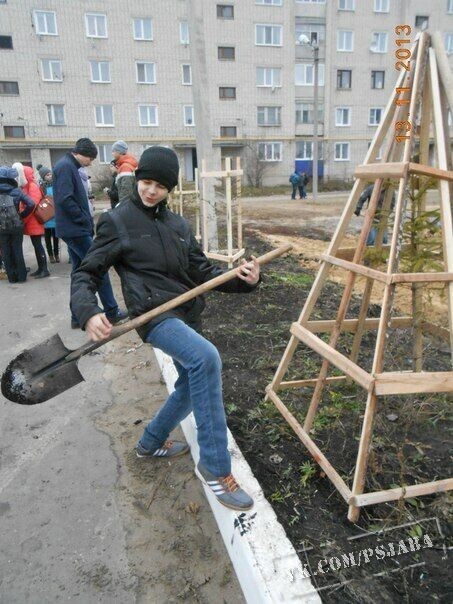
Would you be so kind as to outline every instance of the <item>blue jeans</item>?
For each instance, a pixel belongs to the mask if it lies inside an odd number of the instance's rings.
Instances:
[[[372,226],[368,235],[366,243],[366,246],[374,246],[376,240],[377,234],[377,228],[373,226]],[[383,235],[382,243],[385,245],[388,243],[388,231],[386,228]]]
[[[71,276],[81,264],[89,249],[93,241],[91,237],[87,235],[82,237],[63,238],[68,247],[68,251],[72,266]],[[118,305],[114,296],[110,280],[108,274],[105,274],[99,287],[98,292],[103,308],[107,318],[112,318],[116,316],[118,312]],[[77,322],[77,319],[71,310],[72,321]]]
[[[193,410],[197,427],[197,437],[200,450],[200,460],[203,466],[216,476],[227,476],[231,471],[231,461],[227,446],[227,427],[222,395],[221,358],[215,346],[178,318],[167,318],[152,329],[147,336],[147,342],[172,357],[178,373],[175,389],[155,416],[146,427],[139,443],[146,449],[151,450],[159,448],[178,424]]]

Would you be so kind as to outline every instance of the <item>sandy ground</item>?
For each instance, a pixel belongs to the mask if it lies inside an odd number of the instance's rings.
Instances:
[[[0,396],[0,603],[5,604],[44,604],[65,601],[108,604],[192,602],[237,604],[244,599],[200,483],[193,473],[193,463],[189,454],[173,462],[137,459],[132,450],[146,422],[158,409],[167,395],[152,350],[132,334],[110,344],[78,362],[86,381],[52,400],[32,407],[14,405]],[[70,267],[63,252],[63,263],[49,267],[53,275],[48,279],[12,285],[0,280],[0,371],[20,352],[58,332],[68,348],[76,348],[85,341],[85,334],[69,328],[68,300]],[[26,241],[27,264],[34,270],[35,262],[30,244]]]
[[[270,241],[275,246],[290,242],[293,246],[293,253],[298,254],[302,265],[311,270],[317,271],[320,255],[326,252],[333,234],[338,224],[342,211],[347,200],[347,193],[326,193],[320,195],[316,204],[311,200],[291,200],[286,197],[278,196],[267,198],[244,198],[243,203],[243,218],[244,226],[255,230]],[[430,305],[431,320],[443,326],[448,326],[446,300],[442,288],[438,289],[434,286],[425,289],[424,302]],[[400,284],[396,289],[394,306],[402,316],[411,313],[412,296],[410,286]],[[353,216],[342,243],[341,248],[355,248],[358,237],[363,221],[362,217]],[[347,271],[334,267],[329,272],[329,280],[342,284],[346,281]],[[375,282],[371,298],[372,303],[381,304],[384,287],[381,283]],[[360,295],[363,291],[366,279],[359,276],[355,279],[354,292]],[[429,191],[427,198],[428,207],[435,207],[437,191]]]

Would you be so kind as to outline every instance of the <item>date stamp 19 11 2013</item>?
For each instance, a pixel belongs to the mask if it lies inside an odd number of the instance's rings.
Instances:
[[[394,30],[397,36],[405,36],[395,39],[396,50],[395,51],[395,57],[397,60],[395,64],[395,69],[399,71],[404,70],[410,74],[411,68],[411,50],[404,45],[409,45],[411,41],[409,37],[412,30],[409,25],[403,25],[397,25]],[[411,137],[407,133],[411,131],[412,125],[410,120],[409,107],[408,109],[407,119],[395,122],[395,142],[400,143]],[[396,93],[395,102],[397,106],[404,106],[410,104],[410,98],[405,98],[405,93],[410,93],[411,88],[408,86],[396,87]]]

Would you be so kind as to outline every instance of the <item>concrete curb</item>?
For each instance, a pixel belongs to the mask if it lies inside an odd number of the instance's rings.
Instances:
[[[260,486],[229,430],[228,432],[229,446],[232,457],[234,474],[238,481],[255,500],[254,508],[248,512],[240,513],[230,510],[219,504],[210,490],[205,487],[205,493],[214,515],[246,600],[248,604],[279,604],[285,602],[303,602],[309,604],[319,604],[321,600],[311,582],[304,573],[302,565],[292,545],[288,539],[271,506],[266,499]],[[171,358],[158,349],[153,349],[169,392],[173,391],[177,373]],[[196,464],[199,458],[195,421],[192,412],[181,424],[186,439],[191,448],[191,454]]]

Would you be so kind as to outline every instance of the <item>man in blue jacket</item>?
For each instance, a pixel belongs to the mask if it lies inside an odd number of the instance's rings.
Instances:
[[[78,171],[80,167],[88,167],[97,156],[97,149],[94,143],[88,138],[81,138],[76,143],[73,149],[57,162],[53,170],[56,236],[63,239],[67,245],[72,265],[71,281],[74,273],[80,265],[93,242],[94,226],[89,207],[88,198]],[[126,317],[127,313],[119,310],[112,288],[108,274],[105,274],[99,287],[98,292],[105,313],[111,324],[115,324]],[[71,309],[71,327],[75,329],[80,327],[77,319]]]

